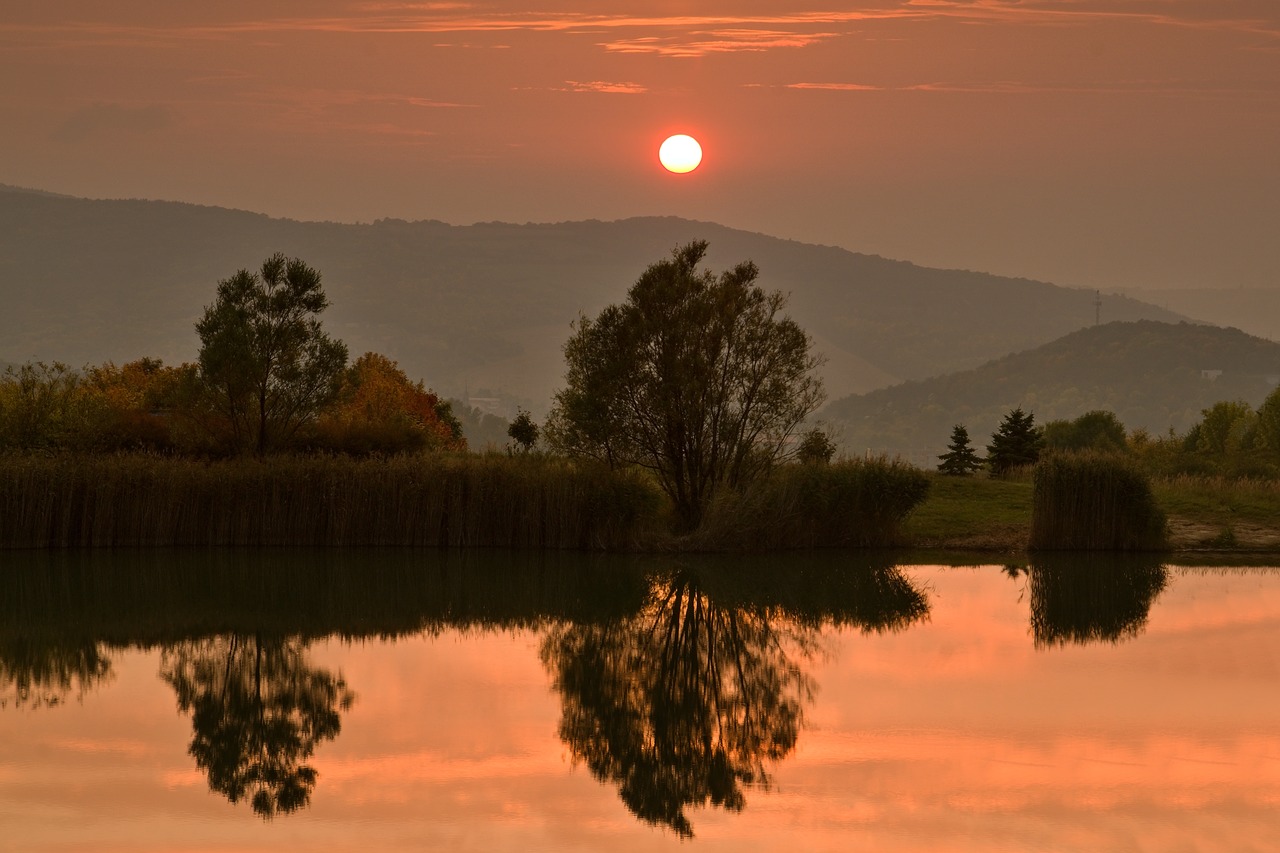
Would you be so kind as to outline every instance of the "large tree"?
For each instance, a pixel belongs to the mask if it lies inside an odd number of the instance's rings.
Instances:
[[[699,267],[708,246],[704,240],[676,248],[670,258],[649,266],[630,290],[624,303],[607,307],[596,319],[581,318],[565,348],[567,367],[566,387],[557,394],[547,431],[548,442],[561,452],[600,459],[614,466],[637,465],[652,470],[673,503],[679,526],[694,529],[717,488],[742,486],[783,454],[796,428],[824,400],[820,381],[813,375],[820,359],[811,352],[811,339],[794,321],[782,315],[786,296],[757,286],[758,268],[748,260],[718,275]]]
[[[276,254],[264,261],[259,274],[243,270],[218,284],[217,297],[196,326],[201,342],[199,357],[200,377],[214,406],[229,430],[229,440],[239,449],[253,449],[260,454],[281,445],[337,395],[347,359],[347,347],[323,332],[318,316],[329,304],[321,286],[321,274],[298,259]]]

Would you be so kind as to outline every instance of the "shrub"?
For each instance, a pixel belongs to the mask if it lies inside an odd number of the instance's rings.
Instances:
[[[1033,512],[1030,548],[1044,550],[1160,550],[1166,547],[1166,518],[1156,503],[1148,477],[1131,461],[1124,456],[1094,452],[1054,454],[1042,460],[1034,470]]]
[[[701,527],[683,543],[693,548],[749,550],[807,547],[878,547],[896,544],[903,520],[928,494],[929,480],[924,472],[901,461],[883,459],[851,460],[823,466],[799,464],[781,465],[743,492],[723,492],[715,499]]]

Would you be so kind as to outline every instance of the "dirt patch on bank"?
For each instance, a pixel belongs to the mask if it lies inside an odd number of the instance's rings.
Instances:
[[[1171,516],[1168,521],[1170,545],[1175,549],[1215,549],[1265,551],[1280,549],[1280,526],[1241,521],[1227,524],[1211,523],[1185,517]]]

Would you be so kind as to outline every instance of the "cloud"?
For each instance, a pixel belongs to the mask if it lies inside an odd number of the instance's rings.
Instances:
[[[834,82],[796,82],[798,83],[785,84],[784,88],[806,90],[860,91],[884,91],[884,87],[866,84]]]
[[[584,82],[580,81],[566,81],[567,87],[558,91],[594,93],[621,94],[642,94],[650,91],[644,85],[632,82],[619,82],[597,81]]]
[[[826,32],[804,33],[806,32],[736,28],[666,37],[641,37],[603,42],[599,44],[610,52],[633,54],[653,54],[671,57],[697,57],[715,53],[760,52],[780,48],[802,48],[827,39],[838,37],[838,33]]]
[[[165,129],[174,125],[174,118],[170,109],[162,105],[129,106],[112,103],[98,103],[77,109],[52,132],[51,139],[65,143],[79,143],[94,137],[124,134],[151,134]]]

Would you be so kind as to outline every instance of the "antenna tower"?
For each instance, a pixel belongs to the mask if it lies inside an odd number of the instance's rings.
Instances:
[[[1096,290],[1094,303],[1095,311],[1095,326],[1100,325],[1100,314],[1102,302],[1100,292],[1100,290]]]

